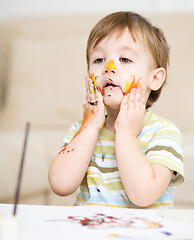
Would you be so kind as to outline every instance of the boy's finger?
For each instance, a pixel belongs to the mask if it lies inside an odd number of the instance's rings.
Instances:
[[[95,103],[94,104],[99,106],[100,105],[104,105],[102,95],[99,89],[97,88],[96,87],[95,101]]]
[[[86,100],[88,104],[89,102],[89,105],[95,105],[96,100],[94,99],[96,98],[95,95],[92,81],[88,76],[85,78],[86,82]]]
[[[140,109],[145,108],[145,93],[141,87],[139,87],[138,89],[137,87],[136,100],[136,107]]]
[[[125,94],[122,100],[120,108],[121,108],[121,112],[123,110],[124,111],[128,110],[128,105],[129,97],[129,93]]]
[[[135,104],[137,104],[135,102],[137,89],[136,88],[132,88],[129,95],[129,102],[128,100],[129,106],[129,110],[131,108],[135,108]]]
[[[84,114],[86,110],[86,104],[84,104],[82,105],[83,109]]]
[[[142,99],[141,100],[143,105],[145,106],[146,104],[145,92],[146,91],[142,90]]]
[[[136,95],[135,102],[136,106],[134,106],[138,109],[141,109],[142,107],[142,88],[140,87],[138,87],[136,91]]]
[[[140,87],[138,87],[136,91],[136,99],[135,99],[137,103],[140,102],[141,102],[142,98],[142,88]]]

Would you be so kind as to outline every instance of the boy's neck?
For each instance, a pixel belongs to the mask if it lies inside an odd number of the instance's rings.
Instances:
[[[120,109],[118,110],[106,108],[107,114],[107,116],[105,122],[105,128],[114,133],[115,133],[115,127],[114,129],[116,119],[117,119],[118,114]]]

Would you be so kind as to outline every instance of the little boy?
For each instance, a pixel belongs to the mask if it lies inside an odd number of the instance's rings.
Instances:
[[[54,159],[49,170],[49,179],[51,187],[56,194],[63,196],[71,194],[80,186],[80,192],[76,199],[75,205],[95,205],[136,208],[172,207],[174,198],[174,186],[183,182],[184,178],[181,143],[181,134],[173,123],[154,114],[150,109],[153,103],[158,99],[165,81],[169,56],[169,48],[162,31],[153,26],[144,17],[132,12],[117,12],[109,15],[98,22],[91,31],[87,43],[87,53],[88,75],[86,79],[86,99],[84,119],[73,124],[67,137],[64,138],[64,146]]]

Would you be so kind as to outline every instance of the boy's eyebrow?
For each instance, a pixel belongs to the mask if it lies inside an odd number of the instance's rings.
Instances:
[[[94,46],[96,47],[91,48],[91,52],[102,51],[103,51],[103,48],[97,45],[98,46]]]
[[[136,55],[138,55],[138,53],[134,48],[127,45],[123,46],[121,46],[120,50],[126,50],[131,52]]]
[[[138,53],[134,48],[127,45],[123,45],[125,46],[121,46],[119,49],[119,51],[124,51],[122,50],[126,51],[125,50],[132,52],[134,55],[138,55]],[[93,52],[94,54],[94,52],[103,51],[103,48],[102,47],[97,45],[98,46],[96,46],[90,50]]]

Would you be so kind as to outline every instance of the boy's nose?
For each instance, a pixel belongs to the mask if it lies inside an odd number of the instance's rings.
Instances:
[[[105,72],[110,72],[115,73],[115,65],[113,59],[109,60],[110,61],[106,64],[105,69],[106,67]]]

